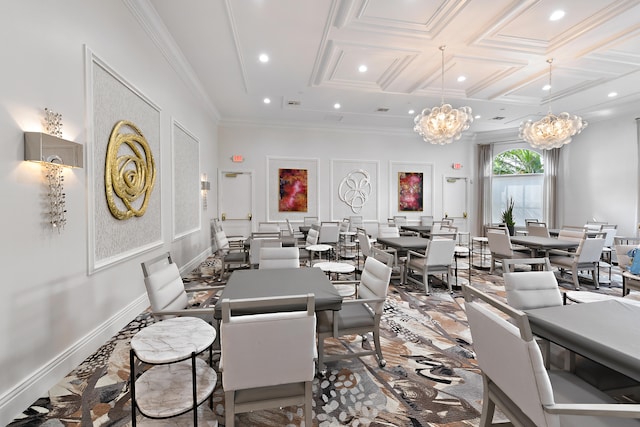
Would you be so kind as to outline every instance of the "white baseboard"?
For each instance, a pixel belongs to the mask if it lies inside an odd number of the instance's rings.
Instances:
[[[145,293],[131,303],[70,347],[7,392],[0,396],[0,425],[7,425],[16,418],[39,398],[45,396],[50,389],[111,338],[139,314],[148,308],[149,304],[148,299]]]

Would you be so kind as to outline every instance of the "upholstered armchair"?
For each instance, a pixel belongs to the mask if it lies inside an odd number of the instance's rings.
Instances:
[[[360,282],[354,282],[356,289],[355,298],[343,300],[342,309],[338,311],[327,311],[319,312],[317,329],[318,337],[318,367],[321,372],[325,370],[325,362],[349,358],[355,358],[373,354],[377,357],[379,366],[383,367],[387,364],[383,357],[380,342],[380,322],[391,275],[391,268],[371,256],[366,259]],[[369,332],[373,333],[374,350],[352,351],[339,354],[325,354],[324,340],[328,338],[337,338],[350,335],[360,335],[364,338]]]
[[[501,262],[506,259],[529,258],[531,254],[523,252],[515,251],[512,246],[507,228],[500,227],[490,228],[492,227],[486,229],[488,243],[491,254],[491,260],[490,273],[493,274],[495,269],[495,265],[496,261]]]
[[[222,300],[221,341],[221,354],[220,369],[222,373],[222,385],[225,395],[225,427],[235,426],[235,415],[244,412],[295,405],[303,405],[305,426],[312,426],[312,384],[315,374],[315,331],[316,323],[314,298],[313,294],[297,296],[231,300],[227,299]],[[259,313],[247,315],[234,315],[234,311],[248,308]],[[299,305],[304,308],[297,311],[290,311],[290,307]],[[261,307],[269,312],[260,312]]]
[[[225,286],[208,286],[190,287],[187,292],[177,265],[172,260],[171,256],[168,252],[141,263],[145,285],[150,304],[152,314],[156,320],[162,320],[166,318],[177,316],[190,316],[199,317],[213,324],[214,307],[192,307],[189,294],[193,292],[208,291],[215,293]]]
[[[596,289],[599,289],[598,272],[599,264],[604,244],[604,238],[586,238],[581,240],[576,252],[568,255],[570,256],[560,255],[556,255],[548,257],[552,266],[559,268],[562,276],[565,270],[571,270],[573,283],[576,290],[580,290],[578,271],[591,271],[594,284]]]
[[[300,268],[299,251],[298,247],[262,247],[260,252],[259,269],[271,269],[294,268]]]
[[[454,261],[454,254],[456,243],[455,239],[443,238],[435,238],[429,242],[425,254],[414,251],[408,251],[407,260],[403,276],[403,283],[410,282],[424,286],[426,295],[430,295],[431,289],[429,279],[429,275],[438,274],[442,274],[447,285],[450,293],[453,293],[450,279],[451,267]],[[412,277],[411,272],[418,272],[422,275],[420,280]]]
[[[473,346],[483,378],[484,392],[480,427],[494,426],[493,419],[496,406],[516,425],[544,427],[570,426],[632,426],[638,423],[624,418],[640,418],[640,404],[620,404],[603,392],[590,385],[569,371],[545,369],[540,349],[533,338],[526,314],[470,286],[464,286],[465,307],[473,341]]]

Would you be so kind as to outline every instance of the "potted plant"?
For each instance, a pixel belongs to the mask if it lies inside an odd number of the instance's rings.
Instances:
[[[502,222],[506,225],[509,231],[509,234],[513,236],[515,231],[515,223],[513,215],[514,202],[512,198],[509,198],[506,209],[502,213],[501,218]]]

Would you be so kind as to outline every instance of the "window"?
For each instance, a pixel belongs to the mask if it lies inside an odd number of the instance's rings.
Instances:
[[[501,222],[501,213],[506,207],[508,201],[511,197],[514,202],[514,217],[516,225],[524,225],[525,219],[534,218],[543,221],[543,195],[544,169],[541,155],[534,151],[526,149],[514,149],[497,154],[493,159],[492,198],[492,222],[497,223]]]

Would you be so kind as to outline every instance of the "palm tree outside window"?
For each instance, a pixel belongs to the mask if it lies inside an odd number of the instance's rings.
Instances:
[[[540,153],[527,149],[512,149],[498,154],[493,158],[492,177],[492,222],[497,223],[501,222],[501,214],[505,209],[509,200],[514,199],[514,217],[516,226],[524,226],[525,219],[534,218],[544,221],[544,170],[543,159]]]

